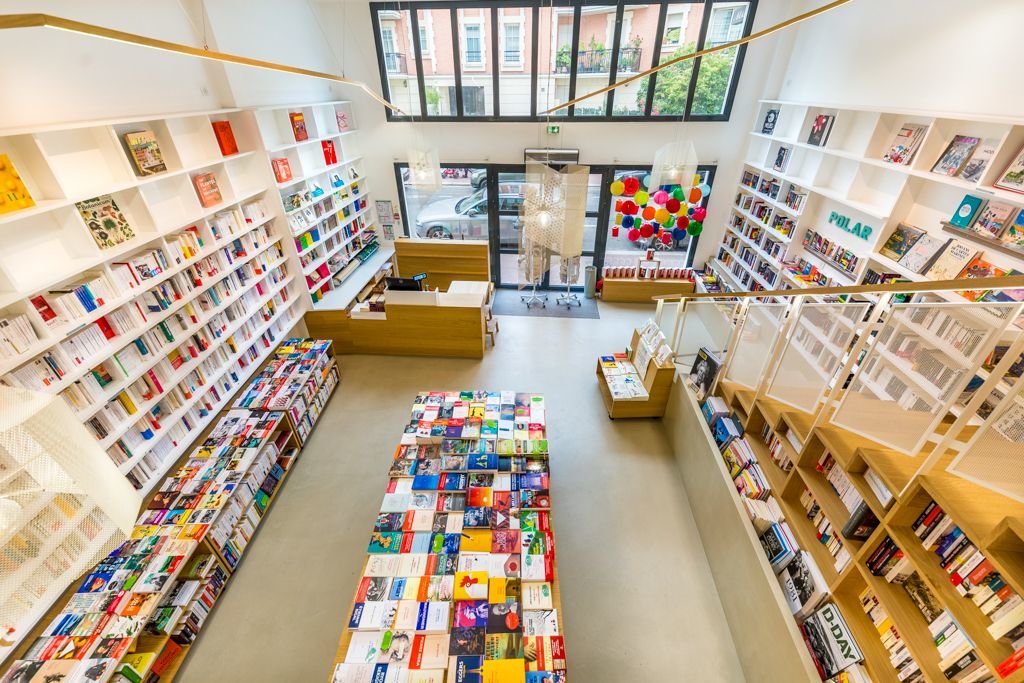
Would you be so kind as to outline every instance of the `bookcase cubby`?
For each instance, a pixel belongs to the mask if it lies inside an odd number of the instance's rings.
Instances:
[[[943,241],[953,238],[976,247],[980,259],[1003,272],[1024,270],[1024,251],[974,230],[951,227],[949,222],[966,195],[1014,206],[1014,216],[1024,207],[1024,195],[994,186],[1024,146],[1024,120],[933,112],[872,110],[857,107],[763,99],[758,107],[733,205],[726,219],[722,247],[706,266],[719,278],[724,291],[756,291],[764,289],[867,283],[896,278],[924,282],[929,265],[912,268],[882,252],[884,244],[902,223]],[[980,171],[963,166],[951,175],[933,170],[958,136],[974,137],[991,155]],[[908,164],[883,159],[904,127],[920,131],[916,149]],[[832,253],[824,254],[808,245],[807,234],[827,240]],[[964,300],[954,292],[941,295],[952,302]],[[787,207],[791,190],[799,202]]]

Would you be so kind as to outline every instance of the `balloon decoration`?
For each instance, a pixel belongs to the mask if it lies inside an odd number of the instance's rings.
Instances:
[[[707,209],[700,204],[706,201],[712,189],[699,175],[695,175],[690,186],[667,185],[656,188],[649,187],[650,175],[630,176],[613,181],[610,185],[611,194],[616,197],[613,236],[617,235],[618,225],[626,230],[625,236],[630,241],[650,240],[649,247],[659,242],[670,247],[673,242],[700,235],[707,216]]]

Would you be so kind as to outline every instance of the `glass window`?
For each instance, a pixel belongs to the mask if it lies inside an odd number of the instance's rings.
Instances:
[[[428,31],[427,26],[422,23],[422,18],[419,27],[419,41],[422,54],[427,55],[431,54],[431,48],[430,43],[428,40]]]
[[[406,224],[411,236],[435,239],[488,239],[488,200],[485,168],[443,165],[441,187],[435,192],[426,192],[408,184],[409,175],[408,167],[403,164],[400,170],[403,179],[402,192],[405,205]]]
[[[495,66],[492,62],[491,42],[494,38],[491,23],[491,14],[489,9],[481,8],[458,9],[462,49],[462,81],[463,115],[468,117],[487,116],[493,115],[493,91],[494,85],[493,74]]]
[[[419,9],[418,19],[421,37],[426,29],[426,38],[429,42],[430,53],[424,52],[424,81],[426,112],[428,116],[458,116],[458,111],[455,95],[454,56],[451,25],[451,9]]]
[[[468,66],[474,66],[483,65],[482,36],[482,26],[478,23],[468,23],[464,25],[465,37],[464,62]]]
[[[514,23],[508,22],[504,24],[503,59],[504,63],[510,65],[520,65],[522,61],[521,31],[522,27],[520,23]]]
[[[743,36],[747,10],[747,2],[725,5],[720,4],[715,6],[712,11],[706,43],[706,47],[713,47],[736,40]]]
[[[739,48],[733,47],[726,50],[702,57],[699,65],[693,101],[690,112],[693,115],[706,115],[719,116],[725,113],[729,93],[734,83],[736,60]],[[712,11],[706,45],[710,47],[719,45],[738,39],[743,36],[747,14],[747,3],[729,3],[728,6],[715,5]]]
[[[659,71],[656,76],[654,94],[650,115],[655,116],[685,116],[686,106],[693,69],[693,61],[685,61]],[[667,42],[667,36],[663,36],[662,46],[658,60],[659,64],[696,51],[704,9],[704,5],[693,3],[669,5],[668,12],[673,15],[685,13],[687,17],[686,32],[680,31],[679,38],[674,44]],[[645,96],[649,85],[645,80],[640,89]]]
[[[391,102],[410,115],[420,115],[419,88],[417,65],[411,41],[411,16],[409,10],[379,12],[380,26],[380,46],[387,79],[387,95]]]
[[[619,80],[650,68],[653,64],[654,46],[660,8],[659,4],[649,5],[627,5],[623,13],[616,79]],[[617,89],[610,94],[613,99],[613,116],[639,116],[645,114],[647,78],[644,78]]]
[[[554,106],[568,101],[572,60],[573,8],[553,7],[541,7],[540,14],[540,31],[541,37],[537,69],[537,116],[545,118],[544,112]],[[564,108],[550,114],[557,117],[567,116],[568,109]]]
[[[499,82],[500,115],[527,117],[531,115],[532,68],[532,38],[534,15],[534,9],[526,7],[499,8],[499,19],[502,23],[501,66],[501,76]]]

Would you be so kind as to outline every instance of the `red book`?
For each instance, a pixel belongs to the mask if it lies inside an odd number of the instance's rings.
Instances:
[[[40,295],[35,297],[30,300],[33,305],[42,318],[45,323],[51,324],[51,321],[56,319],[57,315],[46,301],[44,297]]]
[[[111,339],[115,337],[116,333],[109,323],[103,316],[96,320],[96,324],[107,339]]]
[[[332,140],[324,140],[321,142],[326,165],[332,165],[337,164],[338,160],[334,143]]]
[[[290,167],[289,160],[285,157],[277,158],[271,160],[272,166],[277,183],[282,183],[291,180],[293,176]]]
[[[172,640],[168,640],[160,653],[153,663],[150,669],[151,673],[158,675],[158,676],[164,673],[181,651],[182,647]]]
[[[155,374],[152,370],[147,371],[148,376],[157,390],[157,393],[164,393],[161,385]]]
[[[986,558],[968,575],[967,580],[971,586],[978,586],[985,577],[994,570],[993,566],[990,561]]]
[[[304,141],[308,139],[308,133],[305,122],[304,115],[300,112],[290,112],[289,117],[293,131],[295,141],[298,142]]]
[[[222,202],[223,200],[215,175],[209,172],[195,175],[192,178],[200,203],[204,208],[208,208]]]
[[[238,149],[236,141],[234,137],[230,122],[226,121],[213,121],[212,125],[214,133],[223,156],[230,156],[238,153]]]

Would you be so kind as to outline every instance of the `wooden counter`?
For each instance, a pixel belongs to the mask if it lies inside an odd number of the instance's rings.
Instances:
[[[602,300],[608,302],[647,303],[654,305],[651,297],[661,295],[685,293],[690,293],[694,291],[694,284],[692,280],[662,279],[653,280],[632,278],[615,278],[605,277],[603,281]]]
[[[426,283],[429,287],[447,291],[453,281],[480,281],[489,282],[491,278],[489,249],[487,240],[447,240],[408,238],[402,238],[394,242],[396,270],[401,277],[411,277],[420,273],[427,273]]]
[[[306,314],[305,321],[311,335],[333,340],[336,353],[483,358],[485,345],[485,317],[484,308],[487,298],[488,282],[452,282],[448,292],[385,292],[385,311],[381,313],[362,313],[351,316],[344,310],[315,310]]]

